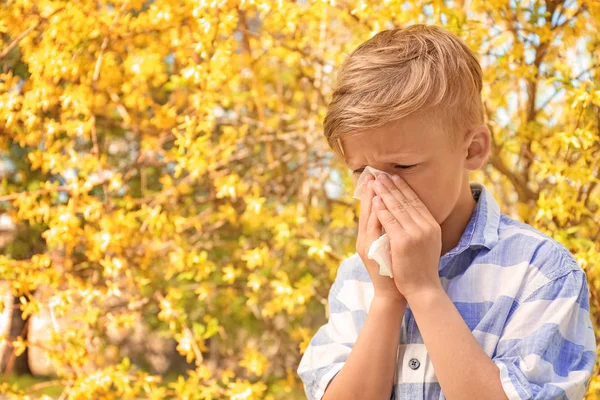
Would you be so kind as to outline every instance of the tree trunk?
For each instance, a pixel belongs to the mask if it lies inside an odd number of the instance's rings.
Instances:
[[[17,375],[31,374],[28,359],[28,347],[20,356],[15,356],[14,349],[11,343],[6,343],[4,350],[0,356],[0,367],[4,375],[10,374],[11,373]],[[28,334],[29,317],[24,321],[22,318],[22,313],[20,306],[19,298],[13,295],[12,310],[10,310],[11,317],[8,332],[8,339],[12,341],[21,336],[25,342],[27,340]]]

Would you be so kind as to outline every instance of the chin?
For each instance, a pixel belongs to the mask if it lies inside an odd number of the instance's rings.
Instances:
[[[443,215],[433,215],[438,224],[441,226],[446,222],[452,213],[454,207],[444,211]]]
[[[441,220],[437,218],[435,218],[437,222],[440,226],[444,226],[443,225],[447,219],[447,217],[445,218],[442,220]]]

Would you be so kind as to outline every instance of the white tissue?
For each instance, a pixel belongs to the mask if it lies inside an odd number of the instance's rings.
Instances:
[[[386,232],[371,244],[367,255],[368,259],[371,259],[377,262],[380,268],[379,274],[393,278],[392,269],[391,250],[389,237]],[[379,174],[385,174],[391,178],[393,176],[386,172],[367,166],[361,174],[357,182],[353,197],[360,200],[363,193],[366,189],[367,177],[372,174],[376,179]]]

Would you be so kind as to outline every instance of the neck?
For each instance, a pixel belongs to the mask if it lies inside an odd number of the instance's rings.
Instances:
[[[446,219],[441,225],[442,235],[442,245],[441,256],[442,256],[457,246],[471,217],[476,205],[476,202],[471,192],[468,177],[464,181],[465,183],[458,200],[454,208]]]

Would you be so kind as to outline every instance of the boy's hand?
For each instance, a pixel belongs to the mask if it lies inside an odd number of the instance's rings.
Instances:
[[[374,208],[378,219],[383,226],[390,239],[393,277],[396,287],[404,296],[408,300],[418,293],[442,288],[439,276],[438,268],[441,250],[441,228],[424,204],[405,181],[395,174],[393,181],[383,174],[376,180],[380,183],[373,186],[377,196],[374,200]]]
[[[366,267],[374,286],[374,296],[388,299],[404,301],[406,300],[403,295],[399,292],[393,279],[379,274],[379,267],[376,261],[367,258],[368,251],[372,243],[382,235],[382,226],[374,212],[372,200],[374,196],[373,185],[374,177],[369,177],[367,183],[367,188],[364,192],[361,199],[361,210],[359,220],[359,231],[356,246],[356,250]]]

